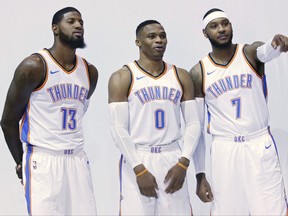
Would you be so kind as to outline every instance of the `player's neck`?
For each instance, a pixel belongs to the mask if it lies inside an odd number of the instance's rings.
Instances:
[[[141,58],[140,59],[136,61],[140,67],[153,76],[156,76],[162,73],[165,67],[165,64],[163,60],[149,60]]]
[[[48,49],[51,54],[59,64],[67,70],[69,70],[75,66],[75,62],[76,54],[75,55],[76,49],[72,49],[68,47],[62,46],[57,46],[53,45],[50,49]]]
[[[214,47],[213,45],[213,49],[211,53],[210,52],[210,57],[216,62],[222,64],[229,61],[231,59],[235,52],[236,48],[236,44],[232,44],[232,42],[229,46],[223,47]]]

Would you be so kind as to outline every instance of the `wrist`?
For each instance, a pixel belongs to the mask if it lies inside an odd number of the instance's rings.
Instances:
[[[190,160],[185,157],[181,157],[178,162],[182,164],[186,167],[188,168],[190,164]]]
[[[133,169],[136,176],[138,175],[142,172],[146,170],[147,170],[145,166],[142,164],[138,164],[140,165],[135,166]]]
[[[206,177],[205,173],[200,173],[196,174],[197,183],[198,182],[200,182],[204,179],[206,179]]]

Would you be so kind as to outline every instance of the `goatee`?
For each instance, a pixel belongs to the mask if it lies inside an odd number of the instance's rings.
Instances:
[[[83,37],[79,38],[76,38],[70,37],[65,34],[64,34],[60,29],[59,34],[60,41],[68,45],[73,49],[80,48],[85,48],[86,46],[85,41],[84,43],[84,39]]]

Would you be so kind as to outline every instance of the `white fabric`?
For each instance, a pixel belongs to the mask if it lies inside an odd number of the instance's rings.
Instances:
[[[196,101],[194,100],[190,100],[182,102],[181,103],[181,107],[184,120],[185,124],[184,140],[182,148],[182,154],[181,156],[191,160],[191,158],[194,153],[197,146],[199,137],[201,132],[200,130],[200,126],[198,110]]]
[[[76,56],[76,65],[72,71],[67,71],[60,65],[56,61],[47,50],[38,51],[46,61],[46,79],[42,86],[31,93],[28,105],[22,120],[21,129],[21,140],[26,143],[53,150],[74,149],[84,145],[83,131],[82,124],[83,118],[87,108],[86,101],[90,86],[89,76],[85,61],[80,56]]]
[[[266,84],[265,79],[262,79],[248,62],[243,53],[243,45],[239,44],[237,47],[234,55],[229,63],[225,66],[215,64],[210,56],[206,56],[201,62],[202,63],[204,83],[203,90],[205,94],[205,102],[208,107],[208,132],[213,135],[224,136],[252,133],[268,127],[269,114],[264,87]]]
[[[109,113],[110,119],[111,133],[114,140],[116,144],[120,151],[128,161],[132,168],[142,163],[137,154],[135,150],[135,145],[132,140],[130,136],[128,131],[129,113],[128,102],[114,102],[109,104]]]
[[[268,62],[275,58],[276,58],[281,54],[280,50],[280,46],[278,46],[275,50],[272,46],[271,44],[272,42],[272,38],[271,40],[257,48],[257,49],[256,53],[259,60],[264,63]]]
[[[129,109],[129,132],[135,145],[140,145],[155,146],[166,145],[182,138],[181,127],[181,112],[180,103],[182,96],[182,87],[179,80],[175,66],[165,63],[165,67],[163,71],[159,76],[155,77],[146,72],[135,62],[132,62],[127,65],[132,75],[132,81],[128,97]]]
[[[193,159],[194,167],[196,176],[199,173],[205,173],[205,158],[206,148],[205,133],[204,129],[205,119],[205,105],[204,98],[196,97],[195,99],[197,103],[201,130],[199,139],[198,144],[192,157]]]
[[[227,18],[228,20],[227,14],[222,11],[216,11],[214,12],[213,12],[206,16],[203,21],[203,29],[205,29],[208,24],[213,20],[219,18]]]
[[[233,137],[228,138],[214,137],[211,147],[211,166],[212,176],[211,186],[214,197],[211,208],[211,215],[286,215],[287,206],[285,196],[285,191],[275,144],[272,138],[267,130],[261,130],[258,136],[255,132],[253,135],[247,134],[244,139],[240,139],[235,142]]]
[[[146,197],[140,194],[138,186],[136,182],[135,175],[129,164],[123,159],[120,164],[120,171],[121,197],[120,208],[121,215],[142,216],[146,215],[148,216],[157,215],[162,216],[166,215],[169,216],[173,215],[177,216],[184,215],[192,215],[192,211],[189,196],[188,184],[186,177],[181,189],[173,194],[167,194],[165,190],[169,183],[164,184],[164,180],[168,170],[178,162],[181,152],[179,145],[173,145],[172,148],[161,148],[161,151],[154,151],[154,153],[149,149],[145,149],[140,148],[136,150],[144,165],[154,176],[159,187],[158,194],[158,199]]]
[[[85,152],[81,149],[76,149],[63,151],[55,151],[28,145],[24,152],[23,159],[23,180],[27,205],[28,215],[97,215],[92,181],[89,161]]]

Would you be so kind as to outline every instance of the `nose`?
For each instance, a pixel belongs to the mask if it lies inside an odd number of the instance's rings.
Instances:
[[[221,32],[225,31],[225,27],[223,25],[219,25],[219,32]]]
[[[76,28],[81,29],[83,28],[83,26],[81,22],[79,21],[77,21],[75,22]]]
[[[161,36],[157,36],[156,38],[156,42],[158,42],[158,43],[163,41],[162,37]]]

